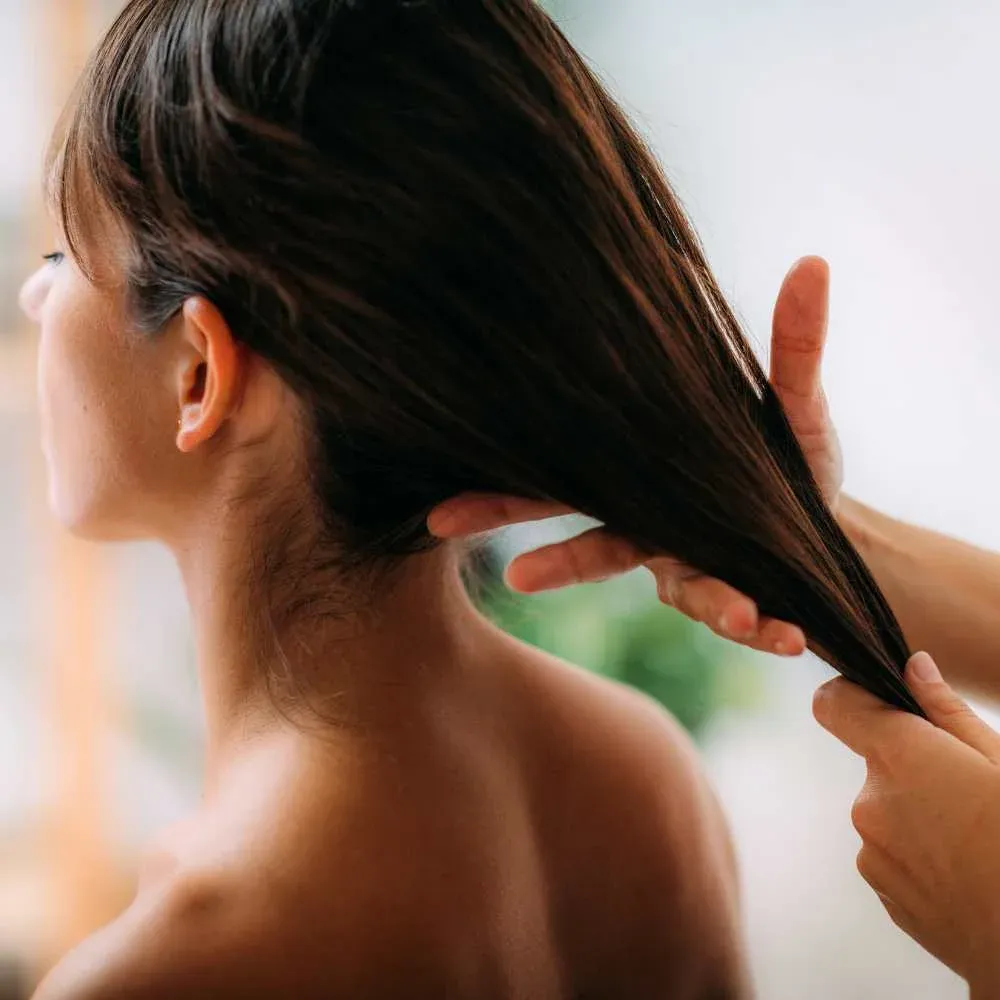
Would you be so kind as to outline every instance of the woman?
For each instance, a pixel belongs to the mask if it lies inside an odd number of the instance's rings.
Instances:
[[[95,539],[158,538],[177,556],[193,611],[208,730],[207,784],[202,809],[150,852],[136,901],[122,917],[62,963],[39,990],[41,1000],[166,996],[735,998],[748,995],[730,849],[718,809],[676,724],[647,701],[515,643],[477,615],[461,587],[461,548],[432,542],[425,523],[433,506],[466,490],[494,490],[574,505],[648,550],[670,551],[726,575],[785,616],[803,621],[830,660],[898,704],[919,710],[902,681],[903,638],[862,562],[832,518],[776,399],[710,276],[694,236],[652,158],[584,63],[532,0],[177,0],[131,0],[97,51],[55,143],[49,187],[59,231],[57,247],[24,291],[24,308],[41,326],[39,385],[53,509],[73,532]]]
[[[827,683],[816,693],[815,714],[819,722],[867,761],[867,778],[851,818],[863,841],[857,864],[896,924],[970,983],[973,1000],[991,1000],[1000,994],[1000,737],[943,680],[935,660],[926,653],[917,653],[907,666],[906,679],[930,722],[900,713],[841,678]],[[889,518],[841,494],[841,455],[820,382],[820,364],[826,336],[828,273],[825,262],[811,257],[794,266],[782,288],[774,316],[771,378],[817,479],[850,539],[858,546],[898,616],[913,647],[931,650],[954,682],[990,699],[1000,699],[1000,556]],[[600,532],[522,555],[508,570],[508,579],[517,589],[532,591],[603,578],[646,564],[654,573],[663,599],[727,637],[767,651],[795,655],[805,648],[801,628],[760,614],[755,603],[725,583],[664,557],[651,560],[622,537]],[[467,496],[443,504],[430,516],[433,529],[444,538],[564,512],[559,508],[513,497]]]

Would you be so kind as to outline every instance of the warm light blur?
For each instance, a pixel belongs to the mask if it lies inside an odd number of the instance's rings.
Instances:
[[[968,0],[912,0],[904,6],[827,0],[553,0],[549,5],[648,134],[692,215],[720,279],[757,342],[766,345],[771,304],[786,267],[805,252],[827,255],[833,266],[833,331],[827,371],[828,396],[843,439],[850,492],[894,514],[1000,548],[1000,476],[992,456],[993,429],[1000,426],[1000,343],[992,234],[1000,228],[1000,140],[994,135],[993,96],[1000,88],[994,40],[1000,35],[1000,8]],[[188,622],[176,575],[166,555],[146,546],[100,550],[65,539],[46,514],[44,473],[36,442],[31,335],[13,308],[17,285],[46,247],[38,177],[45,137],[93,38],[119,4],[116,0],[3,0],[0,12],[0,457],[7,471],[0,483],[0,999],[21,996],[39,971],[128,900],[137,853],[146,839],[197,801],[201,734]],[[701,743],[736,832],[758,994],[767,1000],[944,1000],[966,996],[958,980],[895,929],[856,872],[849,807],[863,780],[863,766],[812,723],[810,692],[827,673],[817,662],[780,663],[760,656],[752,668],[765,696],[717,709],[701,732]]]
[[[0,674],[2,725],[0,786],[0,1000],[26,995],[40,974],[68,948],[119,912],[132,895],[136,856],[149,835],[193,804],[197,796],[200,731],[188,627],[174,571],[164,554],[142,547],[106,550],[74,542],[55,526],[47,512],[44,467],[38,444],[34,395],[34,336],[15,308],[18,286],[50,247],[50,229],[41,204],[41,167],[46,139],[95,39],[119,4],[86,0],[6,0],[0,9],[0,126],[5,140],[0,165],[0,453],[8,473],[0,482],[0,529],[5,559],[0,567]]]

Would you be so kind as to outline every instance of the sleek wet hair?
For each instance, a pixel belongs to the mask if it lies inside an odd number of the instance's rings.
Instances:
[[[436,503],[469,489],[564,501],[648,550],[668,552],[751,595],[764,613],[802,625],[813,648],[843,673],[898,706],[920,711],[900,677],[908,652],[900,628],[865,565],[831,516],[773,391],[710,273],[702,249],[652,155],[584,61],[534,0],[131,0],[114,23],[89,66],[57,142],[51,186],[72,251],[86,268],[93,251],[96,207],[111,215],[128,236],[127,303],[138,328],[153,336],[190,296],[204,295],[221,309],[239,340],[274,366],[301,399],[308,414],[312,491],[340,554],[357,565],[400,558],[428,545],[425,516]]]

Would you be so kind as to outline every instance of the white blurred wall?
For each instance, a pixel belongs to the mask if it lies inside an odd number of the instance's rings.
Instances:
[[[40,96],[45,84],[44,54],[41,50],[42,43],[37,30],[38,6],[24,0],[0,0],[0,133],[0,215],[15,213],[40,190],[40,160],[46,134],[52,124],[46,115],[48,108]]]
[[[869,0],[683,0],[568,0],[567,28],[650,135],[707,245],[715,270],[761,344],[767,342],[771,303],[787,266],[802,253],[822,253],[834,266],[833,307],[827,387],[845,445],[849,489],[890,511],[1000,547],[1000,520],[994,516],[1000,473],[993,459],[993,428],[1000,426],[1000,280],[1000,250],[993,242],[1000,225],[1000,133],[995,124],[996,95],[1000,92],[1000,4],[970,0],[914,0],[874,3]]]

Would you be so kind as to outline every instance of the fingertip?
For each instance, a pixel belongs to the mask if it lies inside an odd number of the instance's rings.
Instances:
[[[506,585],[509,589],[526,595],[553,588],[556,584],[554,575],[549,567],[537,560],[533,560],[521,555],[508,565],[503,577]]]
[[[770,619],[762,630],[763,650],[776,655],[789,658],[798,656],[805,652],[807,645],[806,637],[801,629],[790,624]]]
[[[806,652],[807,648],[807,640],[803,631],[799,628],[792,626],[789,630],[787,638],[781,640],[786,649],[785,655],[792,657],[799,656]]]
[[[934,684],[944,682],[941,674],[933,658],[927,652],[921,651],[914,654],[907,663],[905,676],[908,681],[920,684]]]
[[[796,259],[787,270],[782,281],[782,290],[790,283],[798,278],[802,273],[816,268],[817,263],[826,264],[822,259],[812,255],[806,255]]]
[[[453,537],[455,533],[456,519],[453,511],[442,505],[431,511],[427,518],[426,523],[427,530],[432,536],[444,539]]]
[[[830,269],[829,262],[824,258],[818,255],[810,254],[802,257],[797,260],[793,268],[806,267],[828,274]]]
[[[517,559],[507,566],[502,575],[503,583],[510,589],[517,592],[526,593],[523,584],[521,571]]]
[[[460,537],[475,533],[482,526],[486,499],[474,494],[463,494],[443,501],[430,511],[426,521],[427,528],[432,535],[441,538],[451,538]]]

